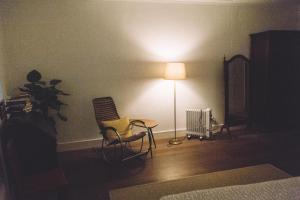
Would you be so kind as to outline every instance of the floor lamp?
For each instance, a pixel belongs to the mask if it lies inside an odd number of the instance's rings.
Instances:
[[[177,133],[176,126],[176,80],[181,80],[186,78],[185,64],[183,63],[167,63],[167,65],[165,69],[165,79],[168,80],[173,80],[174,82],[174,139],[173,137],[170,141],[169,139],[169,144],[173,145],[177,145],[182,143],[182,140],[180,140],[176,137]]]

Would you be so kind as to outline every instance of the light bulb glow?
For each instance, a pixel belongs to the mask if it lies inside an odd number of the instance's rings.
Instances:
[[[185,64],[183,63],[168,63],[165,69],[165,79],[170,80],[178,80],[185,79],[186,77]]]

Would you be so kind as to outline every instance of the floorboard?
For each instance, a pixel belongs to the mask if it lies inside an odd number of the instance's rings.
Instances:
[[[144,160],[135,159],[127,162],[119,166],[109,166],[97,157],[94,149],[66,152],[59,153],[60,162],[63,167],[68,180],[70,184],[68,195],[71,200],[108,200],[108,190],[139,184],[176,179],[199,174],[266,163],[270,163],[294,176],[300,175],[300,133],[262,134],[236,131],[231,138],[225,134],[217,136],[212,140],[206,140],[202,141],[196,140],[184,140],[183,144],[176,146],[169,146],[167,139],[157,140],[157,148],[153,150],[153,157],[151,160],[150,155]]]

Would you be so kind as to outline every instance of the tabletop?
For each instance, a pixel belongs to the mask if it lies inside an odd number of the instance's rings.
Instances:
[[[158,122],[152,119],[131,119],[131,121],[138,120],[143,121],[144,122],[146,127],[149,128],[153,128],[159,125]]]

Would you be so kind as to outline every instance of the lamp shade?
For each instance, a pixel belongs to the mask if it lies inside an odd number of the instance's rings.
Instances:
[[[184,63],[167,63],[167,65],[165,69],[165,79],[170,80],[179,80],[184,79],[186,78],[186,74],[185,65]]]

